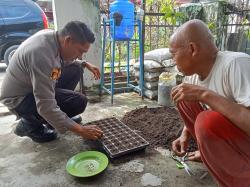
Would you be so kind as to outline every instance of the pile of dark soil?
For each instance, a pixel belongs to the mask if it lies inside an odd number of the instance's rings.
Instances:
[[[121,121],[133,129],[150,143],[149,149],[152,149],[156,147],[163,147],[171,150],[171,144],[175,139],[179,137],[182,131],[183,127],[183,122],[177,110],[173,108],[165,107],[151,108],[143,107],[145,108],[136,109],[129,112],[125,114]],[[197,150],[197,146],[195,142],[191,139],[190,145],[187,151],[192,151]]]

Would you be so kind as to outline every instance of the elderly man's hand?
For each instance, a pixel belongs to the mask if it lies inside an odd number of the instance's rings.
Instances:
[[[178,138],[172,142],[172,151],[178,156],[184,156],[186,152],[186,150],[188,146],[188,140],[184,140],[184,138],[182,137],[180,137]]]
[[[178,156],[184,156],[186,152],[190,138],[191,138],[191,136],[187,129],[186,128],[185,126],[182,132],[181,136],[172,142],[172,151]]]
[[[184,83],[181,84],[173,88],[171,92],[171,96],[173,100],[173,101],[177,102],[182,101],[202,101],[203,95],[209,90],[205,88],[200,86]]]

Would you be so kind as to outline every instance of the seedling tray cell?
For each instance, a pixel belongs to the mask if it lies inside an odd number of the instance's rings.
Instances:
[[[95,125],[102,129],[103,133],[103,137],[100,140],[101,143],[105,151],[106,151],[110,158],[113,158],[121,156],[138,150],[146,148],[149,144],[147,141],[134,131],[115,117],[111,117],[113,118],[108,118],[87,123],[86,125]]]

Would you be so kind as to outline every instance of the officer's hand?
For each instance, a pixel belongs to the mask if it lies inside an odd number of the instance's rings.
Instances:
[[[82,126],[82,129],[80,134],[83,138],[91,140],[96,140],[102,137],[103,133],[101,129],[94,125],[90,125],[88,126]]]
[[[90,71],[91,71],[94,76],[95,80],[96,80],[100,79],[101,75],[99,68],[89,63],[88,64],[87,66],[86,64],[86,68]]]
[[[84,126],[77,124],[73,126],[70,129],[71,131],[84,138],[84,139],[93,140],[97,140],[97,139],[101,138],[103,133],[101,129],[94,125]]]

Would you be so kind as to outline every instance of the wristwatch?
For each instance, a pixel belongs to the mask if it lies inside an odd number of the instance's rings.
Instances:
[[[82,63],[80,63],[83,69],[84,68],[86,67],[86,61],[84,60],[82,61],[80,62]]]

